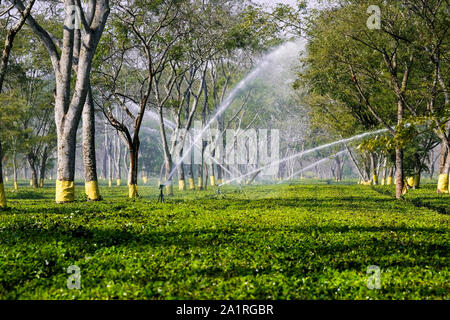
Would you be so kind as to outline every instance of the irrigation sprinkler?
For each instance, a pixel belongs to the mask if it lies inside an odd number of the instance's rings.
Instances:
[[[158,199],[158,203],[162,203],[166,202],[164,200],[164,192],[163,194],[164,185],[160,184],[159,188],[160,192]]]

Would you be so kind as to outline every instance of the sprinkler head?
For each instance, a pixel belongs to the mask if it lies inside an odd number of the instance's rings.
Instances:
[[[158,203],[161,202],[159,203],[164,203],[164,195],[163,193],[164,185],[160,184],[159,189],[160,189],[160,193],[158,199]]]

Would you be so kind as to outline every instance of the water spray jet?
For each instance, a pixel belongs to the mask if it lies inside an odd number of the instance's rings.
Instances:
[[[347,150],[344,150],[333,155],[322,159],[316,162],[311,164],[304,168],[303,168],[290,176],[279,182],[276,184],[281,184],[286,181],[305,171],[315,167],[316,166],[326,162],[330,161],[330,157],[334,157],[338,156],[347,152]]]
[[[343,144],[366,137],[366,136],[383,133],[389,130],[387,129],[380,129],[380,130],[369,132],[367,132],[348,138],[326,144],[307,150],[279,160],[275,161],[264,166],[256,169],[239,177],[232,179],[221,185],[228,184],[239,179],[249,176],[258,172],[287,161],[319,150],[326,149],[332,147],[336,145]]]

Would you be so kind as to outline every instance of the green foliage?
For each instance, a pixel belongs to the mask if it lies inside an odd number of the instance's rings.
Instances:
[[[105,201],[97,203],[77,202],[63,206],[53,204],[53,189],[34,191],[27,189],[25,199],[18,194],[9,201],[12,211],[0,213],[0,297],[4,299],[283,299],[449,299],[448,276],[449,217],[426,207],[417,207],[411,202],[398,202],[388,195],[380,194],[367,187],[335,185],[284,186],[246,187],[241,194],[230,186],[223,195],[216,195],[215,191],[178,193],[165,204],[156,204],[157,190],[154,186],[139,188],[143,198],[133,201],[122,200],[127,188],[101,188]],[[75,264],[81,268],[81,290],[66,289],[67,267]],[[409,193],[408,197],[416,196],[445,205],[446,197],[435,195],[434,184]],[[367,268],[370,264],[381,267],[381,290],[367,289]],[[84,189],[81,185],[76,188],[80,196]],[[30,192],[37,196],[30,200]]]
[[[359,146],[356,148],[362,152],[378,152],[384,154],[388,153],[393,150],[395,146],[393,137],[388,136],[376,136],[376,137],[368,139],[363,140]]]
[[[425,7],[416,1],[387,1],[349,0],[311,14],[307,26],[307,32],[310,38],[307,48],[307,55],[302,59],[303,67],[294,86],[295,89],[306,88],[305,102],[309,109],[312,127],[317,130],[321,129],[337,138],[350,136],[381,127],[390,128],[388,136],[378,139],[366,139],[358,148],[361,153],[356,158],[370,154],[373,161],[375,152],[378,158],[387,157],[393,166],[395,146],[404,149],[404,173],[410,175],[427,170],[428,154],[437,144],[437,136],[444,142],[448,134],[449,109],[446,101],[448,61],[444,57],[448,52],[448,11],[443,2],[431,1]],[[370,5],[378,5],[381,10],[381,29],[369,29],[366,24],[368,16],[367,9]],[[368,168],[368,161],[363,165]]]

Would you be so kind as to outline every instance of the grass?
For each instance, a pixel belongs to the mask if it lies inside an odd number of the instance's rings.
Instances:
[[[140,187],[141,200],[133,201],[126,199],[126,187],[100,188],[105,201],[92,203],[82,201],[83,185],[77,186],[78,202],[66,205],[53,204],[53,188],[46,188],[36,191],[26,188],[14,194],[8,186],[10,211],[0,213],[0,298],[5,299],[449,299],[449,216],[430,207],[448,208],[449,196],[435,194],[433,184],[411,192],[405,201],[396,201],[389,195],[390,187],[365,187],[357,185],[325,185],[283,185],[244,187],[242,192],[228,186],[220,196],[212,189],[205,192],[178,192],[164,204],[156,203],[158,190],[154,187]],[[70,290],[65,286],[69,275],[65,272],[70,265],[77,265],[81,271],[81,290]],[[367,268],[370,264],[381,267],[381,290],[369,290]],[[418,205],[419,199],[430,206]]]

